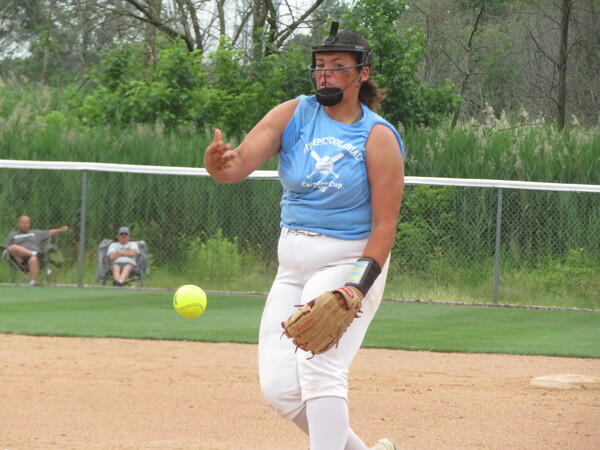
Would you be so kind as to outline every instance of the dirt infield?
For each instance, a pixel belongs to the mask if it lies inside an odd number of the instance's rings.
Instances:
[[[276,417],[261,397],[258,385],[255,345],[103,339],[32,337],[0,334],[0,449],[308,449],[308,439],[290,423]],[[571,373],[600,376],[600,360],[498,355],[478,355],[362,349],[354,363],[350,381],[351,424],[368,445],[382,437],[393,438],[402,449],[504,449],[585,449],[600,448],[600,389],[550,389],[530,385],[531,378],[550,374]]]

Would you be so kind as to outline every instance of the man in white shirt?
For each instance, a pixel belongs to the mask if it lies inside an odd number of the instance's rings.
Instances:
[[[118,242],[114,242],[109,245],[107,253],[108,257],[111,262],[111,266],[113,277],[113,285],[118,286],[123,286],[125,282],[136,265],[136,258],[139,251],[137,243],[130,241],[130,231],[128,227],[121,227],[118,231]]]

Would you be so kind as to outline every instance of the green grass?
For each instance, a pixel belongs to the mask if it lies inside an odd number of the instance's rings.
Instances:
[[[384,303],[380,308],[367,336],[364,346],[373,347],[452,352],[526,354],[537,355],[583,357],[600,357],[600,314],[596,312],[545,310],[428,304],[406,304]]]
[[[209,294],[207,310],[200,318],[187,319],[178,315],[172,307],[172,292],[120,289],[40,287],[36,288],[0,286],[0,332],[35,335],[106,337],[223,342],[256,343],[261,313],[265,298],[260,296],[233,296]],[[370,328],[364,343],[364,347],[452,352],[498,353],[600,358],[600,313],[594,312],[497,308],[469,306],[405,303],[383,303]]]
[[[569,267],[565,265],[562,270],[552,267],[543,267],[539,269],[518,269],[503,266],[499,286],[498,303],[504,305],[541,306],[576,309],[592,309],[600,311],[600,279],[598,269]],[[439,261],[430,270],[416,273],[404,272],[397,272],[388,277],[385,293],[386,298],[411,300],[493,304],[494,297],[493,284],[493,267],[489,264],[473,264],[468,267],[452,266],[449,262]]]
[[[263,298],[210,295],[206,312],[197,320],[186,319],[178,315],[172,305],[173,293],[168,291],[152,292],[132,289],[92,288],[62,288],[0,287],[0,332],[37,335],[113,337],[148,339],[217,341],[255,343]]]

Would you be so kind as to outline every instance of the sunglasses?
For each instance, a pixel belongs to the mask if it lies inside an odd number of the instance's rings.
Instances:
[[[129,233],[119,233],[119,235],[129,235]]]

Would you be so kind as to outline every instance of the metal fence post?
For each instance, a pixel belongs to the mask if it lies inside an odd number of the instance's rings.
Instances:
[[[80,231],[79,238],[78,261],[78,285],[80,288],[84,286],[83,278],[84,274],[84,261],[85,239],[86,211],[87,183],[87,171],[83,169],[82,174],[81,201],[80,218]]]
[[[501,232],[502,206],[502,196],[503,192],[502,188],[498,188],[498,192],[497,213],[496,222],[495,252],[494,257],[494,275],[493,298],[493,303],[495,306],[498,302],[498,294],[500,271],[500,254]]]

